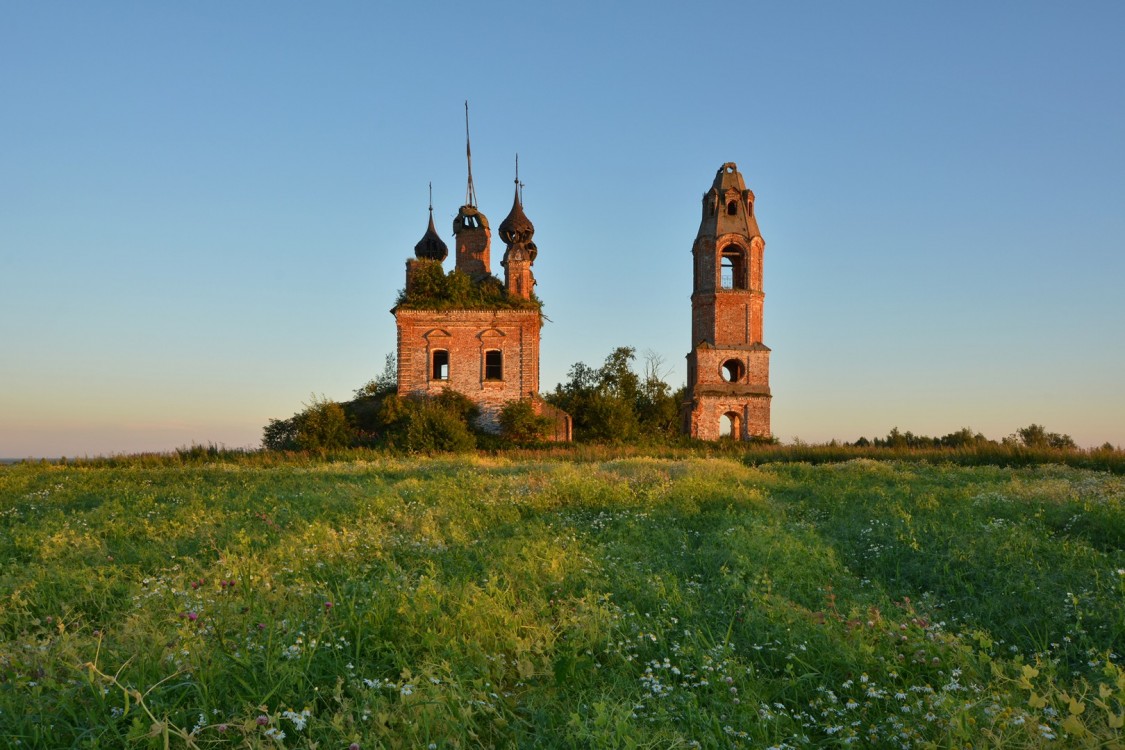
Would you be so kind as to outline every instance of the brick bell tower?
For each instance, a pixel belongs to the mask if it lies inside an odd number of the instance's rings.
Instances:
[[[703,195],[701,223],[693,247],[692,348],[687,357],[687,394],[683,409],[683,430],[693,438],[712,440],[727,436],[739,440],[770,437],[769,348],[762,342],[763,284],[762,264],[765,246],[754,215],[754,193],[747,189],[736,164],[727,162],[720,167],[709,191]]]

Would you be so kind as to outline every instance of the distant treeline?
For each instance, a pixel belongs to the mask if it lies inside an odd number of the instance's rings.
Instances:
[[[1046,448],[1062,450],[1074,450],[1078,447],[1069,435],[1047,431],[1042,425],[1032,424],[1023,428],[997,442],[967,427],[941,437],[932,437],[914,434],[910,431],[902,432],[896,427],[884,438],[876,438],[869,442],[866,437],[861,437],[852,444],[857,447],[865,447],[870,446],[892,448],[958,448],[981,447],[993,445],[1023,446],[1029,448]],[[1112,444],[1106,443],[1102,447],[1111,450],[1115,449]]]

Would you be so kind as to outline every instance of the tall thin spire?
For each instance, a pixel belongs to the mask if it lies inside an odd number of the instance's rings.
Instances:
[[[476,207],[476,198],[471,169],[471,152],[469,132],[469,118],[468,103],[466,99],[465,104],[466,136],[466,148],[468,171],[468,178],[466,198],[466,205]]]

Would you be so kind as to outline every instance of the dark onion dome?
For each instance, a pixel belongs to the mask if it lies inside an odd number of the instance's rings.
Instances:
[[[428,228],[422,239],[416,244],[414,250],[417,258],[435,260],[441,262],[448,256],[448,248],[436,231],[431,207]]]
[[[499,234],[502,240],[509,246],[525,246],[530,252],[531,260],[534,260],[537,251],[531,240],[534,233],[534,226],[524,213],[517,188],[512,209],[508,215],[499,226]]]

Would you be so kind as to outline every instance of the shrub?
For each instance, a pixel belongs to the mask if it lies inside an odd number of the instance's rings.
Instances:
[[[522,446],[543,442],[552,426],[551,419],[536,412],[531,400],[520,400],[507,403],[501,410],[499,414],[499,420],[502,436],[513,443]]]
[[[263,432],[262,446],[268,450],[305,450],[322,452],[348,447],[356,441],[356,433],[349,423],[341,405],[322,396],[318,398],[314,393],[304,410],[285,420],[271,419]]]
[[[436,397],[408,397],[390,396],[385,399],[380,407],[379,418],[384,427],[383,441],[387,446],[397,450],[423,453],[446,452],[464,452],[476,448],[476,440],[468,425],[478,412],[476,405],[463,395],[452,391],[447,391]]]
[[[446,274],[439,261],[420,261],[414,267],[409,291],[401,290],[396,301],[396,307],[408,309],[438,310],[457,309],[541,309],[541,303],[534,295],[529,299],[509,295],[500,280],[492,275],[475,282],[472,277],[461,271],[453,270]]]

